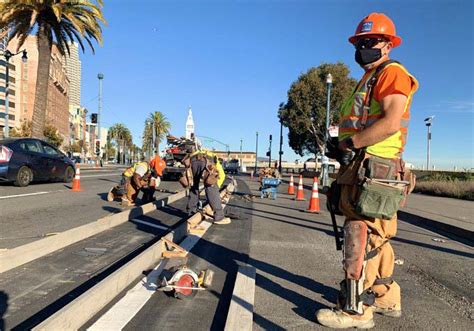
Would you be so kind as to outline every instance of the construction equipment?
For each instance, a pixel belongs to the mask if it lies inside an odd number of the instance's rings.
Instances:
[[[168,144],[165,157],[163,158],[166,163],[166,167],[163,171],[163,179],[168,180],[172,179],[177,181],[182,175],[185,170],[185,166],[182,162],[183,160],[190,151],[199,149],[200,147],[196,141],[192,139],[187,139],[183,137],[180,138],[169,135],[171,136],[167,136],[167,144]]]
[[[208,269],[202,271],[198,274],[191,269],[185,266],[181,266],[179,267],[175,267],[169,270],[164,271],[161,281],[160,287],[156,290],[167,292],[176,298],[181,299],[191,299],[196,295],[198,291],[204,290],[212,285],[212,281],[215,273],[212,270]]]
[[[278,187],[282,181],[278,178],[274,178],[264,177],[263,179],[262,177],[261,188],[261,198],[267,197],[267,198],[271,196],[275,200],[277,197]]]

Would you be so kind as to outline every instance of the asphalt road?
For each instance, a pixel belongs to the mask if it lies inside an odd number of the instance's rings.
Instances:
[[[81,186],[82,192],[70,192],[71,184],[59,183],[45,183],[31,184],[27,187],[22,188],[13,186],[12,184],[0,183],[0,213],[1,217],[0,248],[10,248],[22,245],[39,239],[49,234],[60,232],[94,221],[111,213],[119,212],[123,210],[119,203],[106,201],[106,195],[110,188],[118,183],[123,169],[114,167],[103,170],[87,170],[81,169]],[[181,189],[177,182],[162,182],[159,188],[174,191]],[[166,194],[157,192],[154,197],[160,197]]]
[[[257,268],[254,320],[254,329],[291,330],[325,329],[314,321],[317,309],[334,306],[340,281],[343,277],[341,252],[336,251],[329,214],[325,209],[325,197],[320,195],[321,214],[311,214],[304,212],[308,206],[308,201],[300,202],[285,194],[287,186],[283,184],[277,201],[255,199],[252,212],[252,236],[249,263]],[[474,250],[472,246],[459,242],[441,234],[437,229],[433,231],[405,222],[406,213],[399,219],[397,236],[391,240],[397,261],[393,278],[402,286],[402,319],[375,316],[376,329],[385,330],[399,329],[404,330],[465,330],[472,329],[474,292]],[[430,197],[417,197],[409,203],[411,210],[422,209],[434,219],[442,219],[438,214],[451,218],[464,217],[468,211],[458,210],[460,204],[472,210],[473,202],[446,201],[443,205],[439,199]],[[250,182],[253,194],[257,194],[258,182]],[[338,218],[338,225],[343,225],[343,218]],[[428,200],[430,208],[423,207]]]

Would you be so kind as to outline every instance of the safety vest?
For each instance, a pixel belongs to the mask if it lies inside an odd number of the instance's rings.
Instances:
[[[149,170],[149,166],[147,162],[137,162],[132,166],[126,169],[123,174],[126,177],[132,177],[135,172],[136,168],[141,165],[145,166],[147,168],[147,172]]]
[[[213,153],[209,151],[201,150],[202,151],[197,151],[191,154],[190,158],[199,154],[205,155],[207,159],[214,163],[218,171],[219,175],[218,183],[217,183],[219,187],[221,187],[224,181],[226,176],[223,168],[216,155]],[[214,159],[215,160],[217,161],[215,163]]]
[[[355,134],[370,126],[382,117],[382,110],[379,102],[374,99],[371,100],[365,125],[363,128],[364,102],[366,97],[367,85],[375,73],[375,69],[371,74],[366,77],[365,81],[360,81],[354,93],[343,103],[340,113],[339,136],[340,141]],[[403,115],[401,121],[400,130],[382,141],[370,146],[366,146],[366,152],[373,155],[386,158],[400,158],[405,146],[408,132],[408,128],[410,117],[410,112],[409,110],[413,95],[418,88],[418,82],[415,77],[408,72],[400,63],[390,63],[381,71],[385,70],[390,66],[398,66],[412,79],[412,88],[407,98]]]

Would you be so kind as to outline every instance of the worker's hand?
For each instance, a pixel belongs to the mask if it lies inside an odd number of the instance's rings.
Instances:
[[[352,151],[352,149],[348,146],[347,141],[348,138],[347,138],[345,139],[344,139],[340,141],[339,142],[338,146],[339,150],[344,151],[342,152]]]
[[[353,151],[349,149],[348,150],[340,151],[337,160],[341,165],[349,165],[354,157],[355,155],[354,151]]]

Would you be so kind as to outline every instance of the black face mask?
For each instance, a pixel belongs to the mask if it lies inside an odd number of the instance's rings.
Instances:
[[[382,56],[381,49],[357,49],[355,53],[355,60],[358,64],[362,66],[378,61]]]

